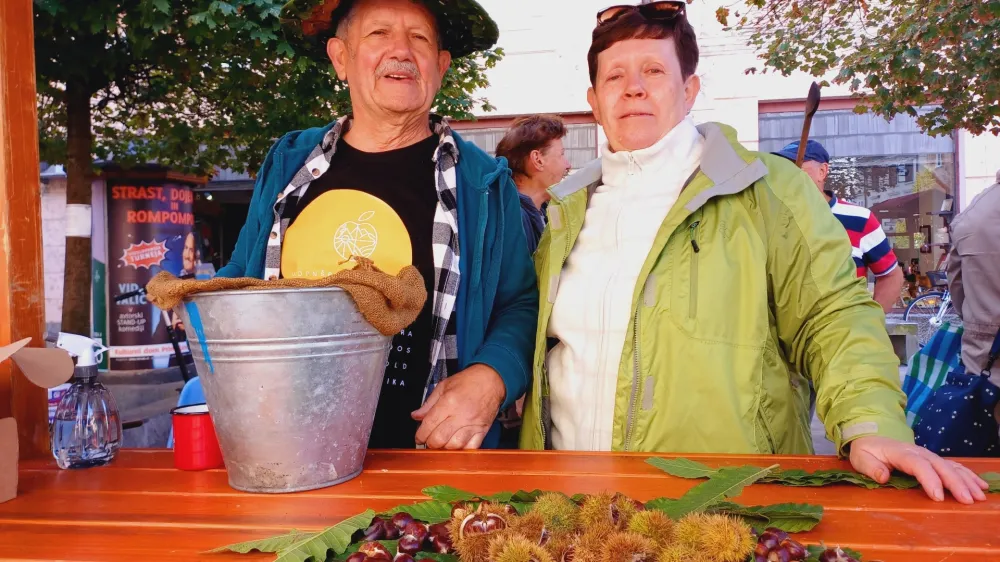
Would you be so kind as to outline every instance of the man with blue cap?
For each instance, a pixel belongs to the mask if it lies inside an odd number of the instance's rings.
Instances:
[[[836,197],[833,191],[825,189],[825,183],[829,173],[830,154],[818,141],[807,140],[805,155],[801,169],[810,177],[826,198],[832,211],[847,231],[852,245],[852,253],[859,277],[866,277],[868,269],[875,277],[874,299],[888,314],[899,298],[904,281],[904,276],[892,247],[878,220],[868,209],[845,202]],[[773,153],[795,162],[799,148],[799,141],[786,145],[781,151]]]

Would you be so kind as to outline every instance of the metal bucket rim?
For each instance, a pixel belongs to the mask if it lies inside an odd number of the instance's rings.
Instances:
[[[200,293],[184,297],[183,302],[190,302],[200,298],[218,296],[256,295],[265,294],[301,293],[340,292],[346,292],[342,287],[332,287],[287,288],[263,289],[246,289],[215,291]]]

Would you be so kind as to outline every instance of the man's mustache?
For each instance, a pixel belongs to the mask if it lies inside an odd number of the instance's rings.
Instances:
[[[412,76],[415,78],[420,78],[420,72],[416,64],[410,61],[401,61],[390,59],[380,64],[376,70],[376,76],[379,78],[392,74],[404,73]]]

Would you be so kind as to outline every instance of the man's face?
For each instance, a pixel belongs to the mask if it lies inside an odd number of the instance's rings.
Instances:
[[[803,161],[802,169],[813,181],[821,192],[825,189],[825,182],[829,172],[829,165],[826,163],[821,163],[811,160]]]
[[[182,255],[182,261],[183,269],[189,272],[193,272],[195,265],[196,252],[195,239],[193,234],[188,234],[185,239]]]
[[[348,82],[355,112],[389,119],[403,115],[428,113],[451,60],[449,52],[439,50],[434,16],[422,5],[409,0],[359,0],[344,37],[333,38],[328,42],[327,51],[339,78]]]
[[[543,150],[539,151],[537,164],[538,174],[545,185],[550,186],[557,184],[568,174],[571,168],[571,164],[566,157],[564,145],[562,139],[555,139],[548,144]]]
[[[632,39],[619,42],[599,54],[594,86],[588,92],[588,99],[597,121],[603,126],[612,150],[639,150],[653,145],[685,118],[694,103],[700,88],[700,82],[696,74],[683,79],[674,39]]]

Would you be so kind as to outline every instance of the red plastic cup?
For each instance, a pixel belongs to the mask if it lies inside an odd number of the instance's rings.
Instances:
[[[176,469],[193,471],[220,468],[224,466],[222,454],[218,442],[211,417],[206,404],[197,404],[171,409],[174,438],[174,460]]]

